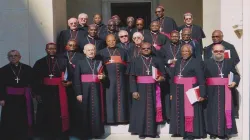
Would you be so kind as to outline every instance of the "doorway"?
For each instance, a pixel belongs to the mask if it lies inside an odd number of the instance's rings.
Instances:
[[[151,23],[151,2],[134,2],[130,3],[111,3],[111,15],[118,15],[121,19],[122,25],[125,26],[126,26],[126,20],[128,16],[131,16],[135,18],[135,21],[137,18],[141,18],[144,19],[145,24],[145,28],[148,28],[150,23]]]

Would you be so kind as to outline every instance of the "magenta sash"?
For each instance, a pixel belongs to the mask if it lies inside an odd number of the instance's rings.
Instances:
[[[58,86],[59,90],[59,94],[60,106],[61,111],[62,127],[62,132],[64,132],[68,130],[69,128],[69,120],[68,103],[67,96],[65,87],[62,84],[62,78],[44,78],[44,83],[45,85],[49,85]]]
[[[81,77],[81,82],[100,82],[99,78],[98,80],[98,75],[86,74],[82,74]]]
[[[162,110],[161,95],[161,93],[160,84],[153,79],[152,76],[137,76],[137,83],[145,84],[149,83],[148,84],[156,83],[156,122],[161,122],[163,121]]]
[[[94,82],[95,83],[100,83],[100,89],[101,99],[102,113],[102,122],[106,121],[104,119],[104,98],[103,91],[102,82],[101,84],[99,78],[98,80],[98,75],[86,74],[82,74],[81,77],[81,82],[86,83]]]
[[[183,84],[184,86],[184,108],[185,124],[185,131],[188,132],[193,132],[193,127],[194,113],[194,109],[192,105],[189,101],[188,97],[187,97],[186,93],[189,89],[193,88],[193,84],[197,83],[197,81],[196,77],[182,77],[180,78],[176,76],[174,78],[174,83],[177,84]]]
[[[165,35],[169,40],[170,38],[170,34],[169,33],[161,32],[161,34]]]
[[[214,77],[212,78],[208,78],[206,79],[206,83],[209,87],[210,84],[210,86],[214,85],[223,86],[224,84],[225,90],[225,109],[226,123],[226,127],[229,129],[233,128],[232,127],[232,119],[231,115],[232,109],[232,97],[230,88],[228,86],[228,78]]]
[[[31,93],[31,89],[27,87],[23,88],[17,88],[11,87],[7,87],[6,92],[8,93],[6,94],[13,95],[25,95],[26,99],[27,115],[28,120],[28,124],[29,128],[31,128],[33,123],[33,119],[32,116],[33,118],[32,112],[33,114],[32,107],[32,100]]]

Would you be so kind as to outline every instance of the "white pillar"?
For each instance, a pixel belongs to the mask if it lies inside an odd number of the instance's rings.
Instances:
[[[29,0],[28,6],[29,12],[29,22],[28,27],[29,35],[28,33],[29,38],[30,56],[30,65],[34,65],[35,61],[39,59],[45,55],[45,45],[49,42],[56,42],[56,38],[57,34],[60,30],[66,29],[66,0]]]
[[[212,32],[217,29],[220,29],[221,27],[221,5],[219,0],[203,0],[203,29],[206,36],[206,37],[203,41],[204,46],[207,46],[211,44],[212,42],[211,35],[212,37]]]
[[[243,0],[243,42],[243,46],[242,50],[245,50],[242,52],[242,56],[243,72],[241,78],[242,78],[241,82],[243,86],[242,87],[242,91],[244,91],[242,94],[242,102],[241,106],[243,111],[242,112],[240,119],[241,119],[243,123],[242,128],[242,140],[248,140],[250,139],[249,132],[249,109],[250,105],[249,103],[250,85],[250,56],[249,54],[250,50],[249,45],[250,47],[250,32],[249,34],[250,28],[250,15],[249,17],[250,9],[250,1],[248,0]]]

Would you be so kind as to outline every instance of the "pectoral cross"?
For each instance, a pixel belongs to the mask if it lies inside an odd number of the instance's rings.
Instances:
[[[15,80],[17,81],[18,84],[20,79],[19,80],[18,76]]]
[[[108,61],[111,63],[115,62],[114,61],[112,58]]]
[[[154,42],[153,46],[156,47],[157,46]]]
[[[179,78],[180,79],[183,75],[182,76],[180,72],[178,76]]]
[[[222,79],[224,75],[222,72],[219,74],[221,77]]]
[[[147,74],[148,76],[150,72],[150,71],[148,68],[146,72]]]
[[[52,74],[51,74],[49,76],[51,80],[54,75]]]

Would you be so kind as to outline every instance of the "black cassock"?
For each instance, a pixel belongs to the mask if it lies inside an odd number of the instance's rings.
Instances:
[[[158,18],[155,20],[160,22],[161,32],[164,32],[165,34],[169,34],[174,30],[178,30],[178,27],[176,23],[173,18],[165,16],[166,17],[160,18]]]
[[[207,132],[210,134],[220,136],[222,137],[233,134],[237,134],[236,121],[235,123],[234,113],[233,96],[231,102],[231,107],[232,109],[230,113],[231,113],[232,123],[232,128],[227,128],[226,122],[225,107],[225,95],[226,95],[225,91],[225,86],[223,85],[207,85],[206,91],[208,96],[207,107]],[[225,80],[228,81],[225,78],[228,78],[228,75],[231,71],[234,75],[233,80],[238,86],[240,79],[240,77],[235,68],[234,65],[233,61],[227,59],[221,62],[217,62],[213,59],[209,59],[205,61],[205,71],[204,69],[205,78],[221,78],[222,81],[222,79],[220,74],[222,69],[223,76]],[[231,93],[229,94],[233,94],[235,93]]]
[[[78,29],[84,31],[86,35],[88,32],[88,25],[85,25],[83,26],[79,24],[78,27]]]
[[[100,33],[104,32],[102,31],[104,30],[108,27],[104,24],[102,23],[99,24],[95,24],[98,26],[98,30],[97,34],[99,38],[100,34]]]
[[[240,59],[236,50],[234,46],[234,45],[231,44],[225,41],[221,41],[223,42],[219,43],[225,47],[225,50],[230,50],[231,55],[231,59],[232,59],[234,65],[236,66],[240,61]],[[211,44],[205,48],[204,53],[204,60],[209,59],[212,57],[212,49],[215,44]]]
[[[104,41],[106,41],[106,39],[107,35],[112,34],[115,36],[117,42],[119,42],[118,32],[112,32],[112,33],[108,31],[107,27],[106,29],[105,29],[101,32],[99,34],[99,38]]]
[[[194,40],[189,40],[191,41],[186,42],[182,40],[181,43],[182,46],[186,44],[188,44],[192,46],[193,57],[195,57],[197,59],[202,61],[202,56],[201,51],[203,51],[199,49],[202,48],[199,46],[201,46],[198,42]]]
[[[0,69],[0,76],[2,79],[0,85],[0,101],[4,100],[6,104],[2,107],[1,120],[1,128],[0,126],[1,134],[1,139],[6,140],[23,139],[27,139],[32,136],[33,120],[34,115],[33,108],[31,90],[26,88],[30,88],[32,83],[33,72],[31,67],[20,62],[17,66],[12,64],[8,64]],[[15,80],[18,76],[19,81]]]
[[[87,35],[85,31],[81,30],[73,31],[69,29],[68,30],[64,30],[60,32],[59,36],[57,38],[57,52],[58,54],[62,53],[66,51],[65,48],[67,44],[70,39],[73,39],[77,41],[78,48],[80,47],[78,46],[83,46],[82,43],[83,45],[82,39]]]
[[[152,33],[152,32],[149,34],[145,34],[144,37],[144,41],[151,43],[153,47],[153,52],[156,56],[160,57],[161,55],[161,53],[159,52],[162,46],[166,44],[169,40],[167,37],[162,34],[158,32],[159,33]]]
[[[163,62],[158,58],[156,57],[150,57],[147,59],[142,56],[139,56],[132,61],[126,73],[130,75],[130,88],[131,94],[134,92],[138,92],[140,97],[139,100],[132,99],[132,105],[130,117],[130,121],[129,132],[147,136],[153,136],[157,135],[157,123],[156,119],[157,113],[157,107],[156,84],[160,84],[158,83],[137,83],[137,80],[136,80],[138,76],[150,76],[150,78],[154,78],[152,76],[152,66],[153,66],[159,70],[164,78],[166,74],[166,73]],[[147,73],[147,68],[149,68],[150,73]]]
[[[181,59],[177,60],[176,64],[174,68],[174,72],[172,76],[173,82],[174,83],[172,88],[171,89],[172,98],[171,105],[171,113],[170,130],[170,134],[179,134],[184,137],[189,136],[197,137],[201,137],[205,136],[205,125],[203,113],[203,108],[202,103],[198,102],[197,102],[192,105],[194,110],[194,112],[193,125],[188,125],[193,127],[193,133],[192,131],[188,132],[186,132],[185,125],[186,127],[185,120],[185,116],[184,98],[185,94],[184,89],[184,85],[182,84],[175,84],[174,80],[177,75],[177,80],[179,79],[178,76],[182,70],[181,75],[182,75],[181,79],[183,78],[192,77],[196,77],[197,81],[196,83],[192,84],[192,88],[193,87],[199,86],[200,90],[200,94],[203,98],[206,96],[205,91],[205,86],[204,88],[205,81],[203,73],[201,61],[198,60],[192,57],[191,57],[184,61]],[[188,83],[189,83],[193,81],[189,81]]]
[[[84,46],[87,44],[92,44],[96,46],[96,51],[98,52],[104,48],[106,47],[105,44],[105,42],[99,38],[97,37],[94,38],[89,36],[90,35],[86,36],[83,38],[82,39],[82,47],[81,45],[79,49],[82,54],[83,52]]]
[[[79,122],[81,121],[81,118],[79,114],[80,108],[76,99],[76,94],[74,90],[72,85],[70,85],[70,86],[66,88],[67,95],[68,99],[68,106],[70,118],[70,131],[69,131],[71,136],[81,137],[82,131],[78,128],[81,128],[81,126]],[[74,79],[74,73],[76,65],[78,61],[84,59],[84,57],[82,53],[76,52],[72,52],[72,56],[68,54],[70,53],[68,52],[66,52],[62,54],[59,56],[63,59],[66,59],[69,67],[68,68],[68,73],[72,78],[72,82],[74,82],[73,77]]]
[[[128,120],[129,115],[128,110],[129,105],[128,104],[128,96],[127,94],[128,92],[126,88],[126,74],[125,76],[126,68],[126,63],[129,61],[127,51],[121,48],[116,47],[114,48],[106,48],[100,51],[100,55],[102,58],[105,65],[105,73],[107,76],[105,80],[104,81],[104,85],[106,97],[106,122],[109,123],[126,123],[130,120]],[[122,62],[118,62],[110,63],[111,61],[111,57],[121,58]],[[116,58],[112,58],[113,61]]]
[[[141,52],[141,50],[140,46],[136,46],[135,44],[135,46],[129,49],[128,52],[128,54],[131,62],[134,58],[135,58],[139,56],[140,56]]]
[[[181,59],[181,46],[179,42],[177,45],[175,45],[169,42],[168,42],[161,48],[160,52],[162,53],[162,57],[164,61],[165,65],[170,71],[170,73],[174,73],[174,64],[168,62],[170,61],[170,60],[175,58],[176,59]],[[164,82],[162,82],[163,86],[162,87],[163,92],[162,96],[164,108],[165,112],[164,112],[167,119],[168,119],[172,116],[170,115],[171,111],[170,106],[171,108],[170,93],[173,82],[172,84],[171,80],[167,80]]]
[[[61,83],[62,79],[62,73],[66,71],[67,65],[67,59],[61,59],[60,57],[54,56],[54,59],[48,56],[46,56],[37,61],[36,62],[33,68],[35,73],[35,84],[34,91],[36,95],[40,95],[42,100],[40,104],[39,102],[37,107],[36,122],[36,127],[37,135],[43,137],[53,137],[53,138],[62,136],[64,133],[62,132],[67,132],[68,130],[69,116],[65,115],[65,112],[68,113],[68,109],[67,94],[62,92],[60,93],[58,92],[62,91],[66,92],[66,89],[62,87]],[[50,78],[51,73],[54,76]],[[70,74],[67,80],[70,80]]]
[[[104,107],[103,102],[104,98],[102,86],[100,80],[94,81],[88,81],[94,79],[95,79],[98,74],[98,66],[103,63],[100,60],[92,59],[85,57],[84,59],[77,62],[74,77],[74,85],[76,93],[76,96],[81,95],[82,95],[83,98],[82,103],[78,103],[81,109],[81,113],[78,115],[83,117],[81,119],[82,124],[81,129],[82,135],[93,137],[98,137],[103,135],[104,133]],[[85,76],[87,75],[88,77]]]
[[[133,42],[125,43],[121,43],[121,42],[117,44],[118,47],[123,49],[126,50],[129,56],[130,59],[132,52],[136,46],[135,45]]]
[[[191,30],[191,36],[192,40],[196,40],[199,44],[200,42],[200,47],[201,47],[200,49],[202,54],[203,46],[202,39],[206,37],[204,32],[202,28],[199,26],[194,24],[190,26],[183,25],[179,27],[179,32],[181,32],[183,28],[190,28]]]

